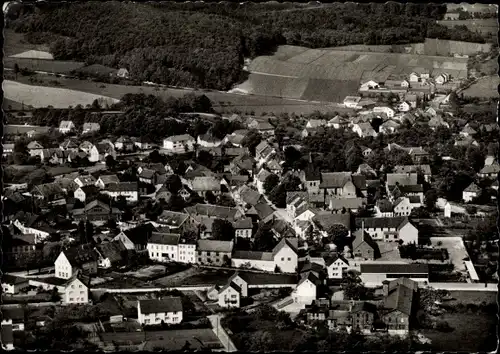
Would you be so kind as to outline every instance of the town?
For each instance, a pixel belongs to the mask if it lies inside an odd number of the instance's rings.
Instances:
[[[357,95],[348,95],[329,113],[217,112],[214,102],[200,91],[166,100],[142,93],[128,93],[111,105],[96,98],[91,104],[64,108],[4,107],[3,173],[2,349],[8,350],[183,350],[243,351],[424,350],[492,351],[496,343],[498,260],[497,199],[499,174],[497,100],[471,98],[462,91],[470,83],[457,72],[467,69],[468,58],[461,61],[464,68],[436,70],[414,67],[397,75],[367,77],[359,83]],[[469,324],[484,336],[471,345],[465,324]],[[442,338],[457,338],[455,348],[446,347]]]

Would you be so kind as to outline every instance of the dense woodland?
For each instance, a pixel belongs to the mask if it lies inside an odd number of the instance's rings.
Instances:
[[[33,43],[50,43],[50,50],[56,59],[67,60],[80,60],[116,68],[126,67],[134,79],[178,86],[197,87],[226,90],[244,78],[243,67],[244,58],[267,54],[283,44],[304,46],[312,48],[339,46],[353,44],[399,44],[423,41],[425,37],[472,41],[484,41],[479,35],[464,28],[452,29],[436,24],[435,20],[443,19],[447,6],[438,4],[423,4],[373,3],[369,4],[339,3],[307,9],[297,9],[300,5],[286,4],[263,5],[246,2],[242,5],[235,3],[208,4],[200,3],[150,3],[101,2],[83,3],[44,4],[26,8],[18,18],[7,23],[9,27],[26,34],[26,39]]]

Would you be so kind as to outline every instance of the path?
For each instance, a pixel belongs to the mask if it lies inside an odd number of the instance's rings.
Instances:
[[[224,348],[226,352],[233,352],[237,351],[237,349],[227,333],[220,323],[220,318],[223,317],[219,314],[215,314],[213,315],[207,316],[210,321],[211,322],[214,333],[216,334]]]
[[[498,285],[494,283],[490,283],[485,287],[485,283],[429,283],[428,286],[435,289],[453,291],[477,291],[494,292],[498,292]]]

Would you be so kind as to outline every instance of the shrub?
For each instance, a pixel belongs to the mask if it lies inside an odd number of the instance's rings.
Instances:
[[[437,322],[435,327],[436,329],[437,330],[441,332],[449,332],[453,331],[453,329],[449,324],[447,321],[442,320]]]

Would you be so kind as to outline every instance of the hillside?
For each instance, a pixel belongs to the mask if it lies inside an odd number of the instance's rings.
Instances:
[[[134,79],[178,86],[226,90],[243,80],[243,59],[268,54],[281,45],[292,45],[313,48],[333,47],[353,44],[384,45],[396,43],[400,44],[423,41],[425,37],[433,37],[479,41],[480,36],[466,29],[452,30],[435,23],[442,18],[447,9],[444,5],[428,4],[371,4],[337,3],[332,5],[301,8],[290,4],[276,4],[272,5],[248,3],[241,5],[234,3],[165,3],[151,4],[147,3],[103,2],[82,3],[28,5],[20,17],[7,23],[7,27],[25,35],[25,40],[33,44],[50,44],[50,51],[56,60],[84,61],[89,64],[96,63],[113,68],[126,67]]]

